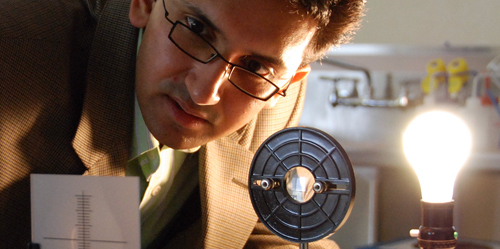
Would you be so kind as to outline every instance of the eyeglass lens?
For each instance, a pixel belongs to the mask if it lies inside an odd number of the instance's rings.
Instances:
[[[175,44],[180,49],[194,59],[206,64],[219,54],[210,44],[183,24],[176,22],[170,33],[170,38]],[[264,100],[269,98],[279,91],[279,88],[269,81],[262,77],[237,65],[231,64],[232,68],[229,77],[229,81],[239,89],[248,94],[259,99]]]

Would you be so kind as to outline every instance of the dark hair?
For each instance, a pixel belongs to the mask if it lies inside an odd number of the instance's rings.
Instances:
[[[307,16],[311,17],[317,21],[317,30],[307,48],[304,54],[303,65],[307,64],[324,56],[326,52],[336,46],[349,42],[359,27],[365,10],[365,0],[289,0],[292,4],[305,12]]]

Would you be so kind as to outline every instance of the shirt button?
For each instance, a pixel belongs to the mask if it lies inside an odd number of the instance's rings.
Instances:
[[[151,193],[152,196],[156,196],[160,193],[161,189],[161,186],[159,185],[155,187],[154,188]]]

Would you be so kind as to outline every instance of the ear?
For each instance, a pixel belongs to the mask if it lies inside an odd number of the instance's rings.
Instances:
[[[144,28],[146,25],[149,19],[152,10],[153,0],[131,0],[131,2],[129,14],[129,18],[132,25],[138,28]]]
[[[292,79],[290,84],[297,83],[295,82],[299,82],[306,78],[309,73],[311,72],[311,68],[309,64],[308,64],[304,66],[303,67],[298,69],[295,74],[293,78]]]
[[[290,85],[301,81],[306,78],[309,73],[310,73],[311,69],[310,65],[309,64],[305,66],[304,66],[296,71],[295,74],[290,81],[289,85],[284,87],[284,89],[287,89]],[[282,95],[278,94],[276,94],[268,100],[264,108],[269,109],[275,106],[277,102]]]

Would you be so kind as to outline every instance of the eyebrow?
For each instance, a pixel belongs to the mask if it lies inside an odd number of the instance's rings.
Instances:
[[[222,32],[207,16],[199,7],[195,6],[190,3],[186,1],[182,1],[182,5],[183,4],[195,14],[196,14],[198,18],[199,18],[212,29],[216,32],[218,33],[222,33]]]
[[[217,33],[221,34],[224,38],[224,34],[221,29],[216,26],[209,18],[199,7],[192,4],[191,3],[184,0],[179,1],[187,8],[195,14],[202,21]],[[286,66],[284,61],[276,57],[251,52],[248,56],[257,58],[270,63],[271,64],[276,65],[278,71],[282,71],[280,73],[285,70]]]

